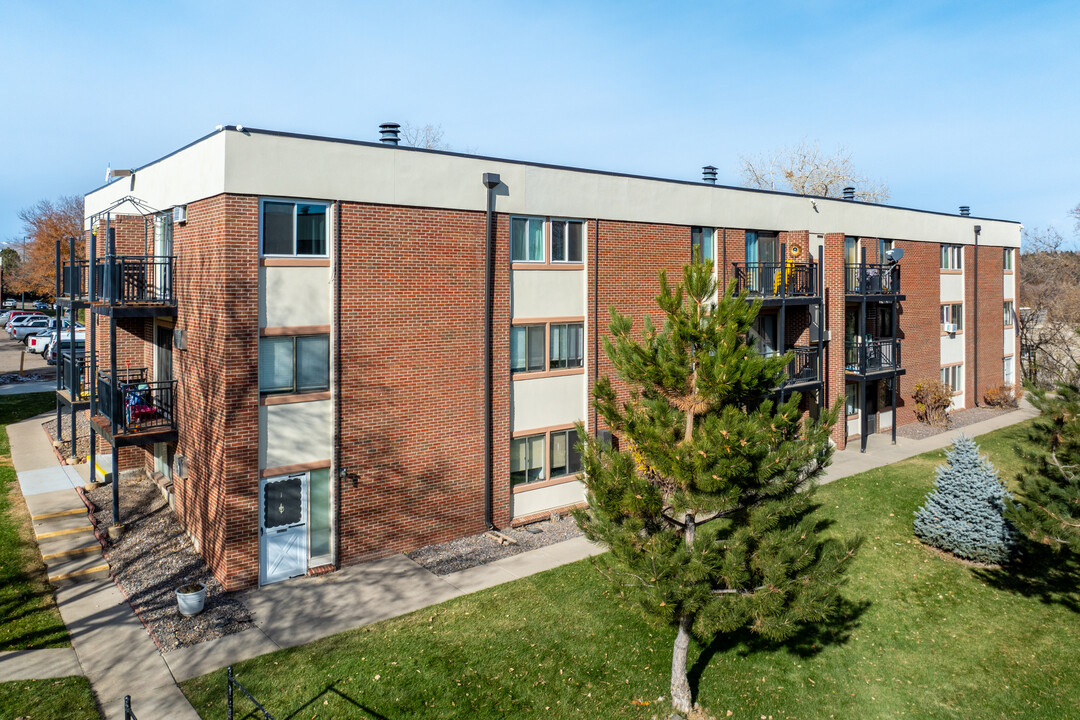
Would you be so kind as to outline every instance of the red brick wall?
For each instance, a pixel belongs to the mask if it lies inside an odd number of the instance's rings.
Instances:
[[[901,289],[907,300],[902,302],[898,311],[898,335],[901,339],[902,364],[907,373],[900,378],[898,392],[897,426],[916,421],[912,395],[914,385],[921,380],[934,380],[940,378],[940,300],[941,294],[939,245],[932,243],[898,241],[895,245],[906,253],[900,263],[901,273]]]
[[[348,564],[484,531],[484,422],[483,409],[485,217],[483,213],[351,204],[343,205],[341,240],[342,317],[341,464],[353,476],[341,483],[341,562]],[[494,521],[497,526],[509,525],[509,234],[507,218],[499,215],[494,325]]]
[[[979,247],[977,273],[974,246],[966,246],[964,254],[965,272],[965,327],[975,327],[975,308],[978,307],[977,343],[975,333],[965,333],[966,352],[965,375],[966,406],[970,408],[982,404],[985,390],[1003,383],[1004,329],[1003,313],[1004,291],[1001,247]],[[975,294],[978,285],[978,301],[976,305]],[[975,357],[979,358],[976,369]]]
[[[826,233],[824,240],[824,314],[826,321],[826,328],[830,333],[830,339],[826,346],[825,371],[825,388],[826,406],[830,407],[845,395],[845,348],[844,344],[845,304],[844,233]],[[831,436],[838,449],[843,450],[846,446],[846,423],[842,407],[838,421],[834,427]]]

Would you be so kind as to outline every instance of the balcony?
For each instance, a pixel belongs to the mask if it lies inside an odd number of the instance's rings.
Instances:
[[[733,263],[734,273],[738,293],[745,291],[752,297],[770,300],[783,299],[808,299],[817,298],[820,294],[818,283],[818,267],[816,262],[801,262]]]
[[[89,404],[91,392],[93,388],[89,372],[91,367],[84,354],[77,352],[73,358],[70,352],[62,352],[59,365],[61,387],[60,391],[67,403],[80,406]]]
[[[860,263],[845,265],[845,291],[846,295],[877,296],[885,295],[896,296],[901,295],[900,266],[896,264],[871,264]]]
[[[845,342],[845,372],[850,375],[867,376],[878,374],[890,374],[897,371],[902,371],[901,356],[901,347],[899,339],[875,339],[867,342]]]
[[[797,346],[788,349],[794,353],[794,357],[789,363],[786,370],[787,374],[787,379],[784,384],[784,388],[819,382],[819,348],[815,346],[805,347]]]
[[[175,308],[174,281],[175,256],[125,255],[102,258],[93,263],[92,270],[95,283],[94,297],[90,297],[89,288],[90,261],[79,261],[64,263],[61,275],[61,298],[70,301],[79,301],[97,304],[106,309],[106,314],[135,316],[161,314],[155,310]]]
[[[94,423],[96,430],[111,442],[115,440],[117,445],[126,444],[144,444],[174,440],[177,430],[176,411],[176,380],[162,381],[147,381],[147,368],[116,370],[115,387],[112,372],[100,371],[97,378],[97,406],[99,414]],[[114,421],[117,426],[113,437],[111,425]]]

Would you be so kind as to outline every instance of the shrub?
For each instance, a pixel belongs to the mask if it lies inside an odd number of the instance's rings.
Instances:
[[[1001,565],[1010,559],[1016,542],[1012,524],[1004,518],[1005,500],[1011,497],[988,458],[979,454],[979,446],[970,438],[960,435],[946,454],[946,463],[937,467],[935,489],[927,496],[924,506],[915,512],[914,533],[925,543],[971,561]]]
[[[983,400],[986,405],[992,407],[1016,407],[1018,398],[1014,393],[1014,386],[1009,384],[1002,384],[995,387],[992,387],[985,390]]]
[[[919,421],[935,426],[947,426],[949,421],[948,414],[948,409],[952,401],[952,391],[951,387],[937,379],[931,380],[921,380],[916,383],[913,390],[916,416]]]

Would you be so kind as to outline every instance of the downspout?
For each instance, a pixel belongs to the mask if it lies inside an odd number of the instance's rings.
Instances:
[[[493,312],[495,236],[494,220],[495,198],[495,189],[501,183],[498,173],[483,173],[482,181],[487,190],[486,196],[484,328],[484,520],[486,527],[494,529],[493,518],[493,338]]]
[[[973,367],[973,384],[974,400],[975,406],[979,406],[978,383],[978,346],[979,334],[978,323],[979,301],[978,292],[979,284],[978,280],[979,266],[978,260],[979,242],[979,238],[981,231],[981,225],[974,225],[974,300]]]
[[[342,270],[341,253],[341,201],[335,201],[334,256],[332,270],[334,277],[333,294],[334,292],[332,326],[333,330],[334,362],[333,411],[334,415],[333,436],[333,471],[335,487],[334,502],[334,532],[332,536],[334,565],[338,569],[342,568],[341,549],[341,537],[342,476],[346,469],[341,466],[342,455],[340,447],[341,441],[341,314],[340,310],[341,298],[341,274]]]
[[[599,366],[599,317],[598,313],[599,303],[598,299],[599,291],[599,221],[597,217],[594,221],[594,249],[592,259],[594,279],[593,304],[593,343],[594,347],[593,354],[593,384],[598,380]],[[598,425],[598,412],[594,403],[593,405],[593,419],[592,428],[594,436],[599,432]],[[587,387],[587,393],[591,390]]]

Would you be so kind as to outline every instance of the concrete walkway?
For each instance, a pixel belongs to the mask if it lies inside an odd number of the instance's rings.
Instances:
[[[868,439],[866,452],[861,454],[857,441],[844,450],[834,453],[832,463],[819,483],[824,484],[838,479],[897,462],[927,452],[947,447],[953,443],[960,433],[972,437],[1010,426],[1037,416],[1038,412],[1025,400],[1021,400],[1019,410],[957,429],[948,431],[920,440],[898,437],[896,445],[891,445],[891,433],[887,432],[871,435]]]
[[[0,385],[0,396],[5,395],[27,394],[45,392],[55,392],[56,388],[56,380],[46,380],[44,381],[38,381],[15,383]]]

